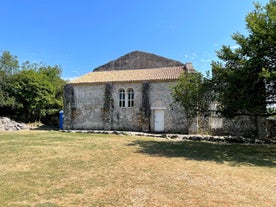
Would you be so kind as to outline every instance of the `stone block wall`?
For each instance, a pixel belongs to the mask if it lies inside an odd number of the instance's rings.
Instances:
[[[163,104],[165,117],[164,118],[164,132],[184,133],[188,133],[189,122],[188,121],[185,117],[185,113],[183,108],[181,107],[176,103],[174,103],[172,96],[172,86],[176,83],[172,82],[157,82],[155,83],[151,83],[150,86],[150,104],[151,108],[153,107],[154,103],[158,102],[159,101]],[[154,128],[154,109],[151,109],[150,126],[151,127],[151,131],[155,131]]]
[[[75,105],[74,96],[74,87],[72,85],[66,84],[64,88],[64,113],[63,128],[66,129],[73,129],[73,127],[72,122]]]
[[[112,122],[111,129],[114,130],[140,131],[143,131],[143,126],[149,124],[149,131],[154,132],[154,119],[153,112],[152,108],[149,119],[149,123],[144,123],[142,107],[142,101],[143,97],[142,92],[143,83],[138,83],[116,83],[112,84],[112,95],[114,103],[114,108],[112,112]],[[166,132],[187,132],[187,126],[188,128],[187,120],[183,117],[184,111],[178,104],[173,104],[173,100],[171,94],[171,87],[173,82],[153,82],[149,84],[149,107],[151,107],[154,102],[158,100],[162,100],[164,104],[165,109],[164,125],[165,123],[164,130]],[[119,107],[119,90],[123,88],[126,92],[130,88],[134,90],[134,107],[129,108],[127,107],[123,108]]]
[[[267,126],[268,138],[276,139],[276,121],[275,117],[273,120],[273,118],[269,118],[268,120],[267,118]]]
[[[114,109],[112,115],[112,129],[115,130],[140,131],[142,130],[141,118],[142,114],[140,108],[141,110],[142,102],[142,83],[114,83],[113,86],[113,92],[112,94],[114,102]],[[133,89],[134,91],[134,107],[119,107],[119,91],[120,89],[124,89],[126,93],[126,101],[127,99],[127,93],[128,89]]]
[[[260,138],[266,135],[270,138],[276,138],[276,120],[263,120],[256,122],[255,117],[242,116],[238,116],[232,119],[228,119],[214,116],[202,118],[203,117],[192,120],[187,120],[184,109],[176,103],[174,103],[171,93],[171,88],[175,82],[155,82],[147,83],[149,112],[146,118],[143,103],[143,88],[145,84],[140,82],[130,83],[116,83],[110,84],[110,92],[112,95],[112,107],[111,105],[107,116],[106,117],[105,100],[105,96],[106,84],[94,85],[65,85],[64,110],[64,129],[108,130],[142,131],[149,132],[155,132],[155,119],[154,114],[157,106],[164,111],[164,133],[170,133],[197,134],[199,133],[217,135],[228,135]],[[119,90],[124,88],[126,92],[130,88],[134,89],[134,107],[129,108],[127,107],[123,108],[119,107]],[[266,130],[264,125],[267,125]]]
[[[65,89],[64,118],[64,129],[103,129],[102,114],[104,99],[103,97],[104,85],[97,85],[93,86],[71,86],[71,89],[67,91]]]
[[[64,129],[89,129],[93,130],[97,129],[114,130],[141,131],[148,125],[149,127],[149,131],[155,131],[154,126],[154,109],[150,109],[151,112],[147,120],[143,117],[142,102],[143,96],[142,91],[143,83],[139,82],[135,83],[128,82],[130,83],[116,83],[110,84],[113,104],[109,111],[108,119],[106,119],[104,106],[105,104],[105,84],[97,85],[68,85],[65,87],[64,110]],[[178,132],[187,133],[188,129],[188,121],[183,117],[184,111],[179,105],[173,103],[173,100],[171,94],[171,87],[174,82],[154,82],[149,84],[149,108],[157,101],[161,101],[163,103],[164,111],[164,132]],[[126,92],[130,88],[134,90],[134,107],[119,107],[119,90],[123,88]]]
[[[215,135],[231,135],[238,136],[251,137],[255,134],[256,136],[257,130],[256,125],[256,121],[254,117],[244,116],[237,116],[231,119],[230,119],[219,117],[209,117],[209,133]]]

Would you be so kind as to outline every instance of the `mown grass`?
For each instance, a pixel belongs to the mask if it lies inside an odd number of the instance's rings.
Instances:
[[[27,131],[23,132],[0,132],[0,206],[22,206],[46,207],[69,206],[273,206],[276,202],[276,146],[258,145],[221,144],[202,142],[174,142],[163,139],[110,135],[82,134],[66,133],[46,131]]]

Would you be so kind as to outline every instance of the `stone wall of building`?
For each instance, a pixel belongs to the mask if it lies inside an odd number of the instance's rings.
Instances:
[[[171,94],[172,92],[172,87],[174,84],[174,82],[162,82],[158,83],[151,83],[150,86],[150,104],[151,110],[150,123],[150,127],[151,131],[155,131],[154,125],[155,122],[154,117],[155,109],[162,108],[160,109],[164,108],[164,132],[184,133],[188,133],[189,123],[187,119],[185,118],[185,114],[184,109],[174,102]]]
[[[66,85],[65,89],[64,108],[64,121],[63,125],[64,129],[108,130],[138,131],[155,132],[155,112],[158,108],[164,111],[164,133],[198,134],[227,135],[240,136],[254,138],[267,137],[272,138],[276,138],[276,121],[270,119],[266,121],[260,120],[256,121],[255,117],[243,116],[238,116],[232,119],[229,119],[216,116],[205,117],[205,118],[200,117],[190,120],[186,120],[184,109],[173,101],[171,93],[171,88],[174,82],[157,82],[147,83],[148,87],[147,91],[149,112],[145,118],[145,111],[143,104],[143,87],[146,84],[140,83],[118,83],[110,84],[110,89],[112,104],[109,105],[108,116],[106,116],[106,102],[105,94],[106,84],[98,85],[88,85],[84,86],[72,85]],[[119,107],[119,90],[123,88],[126,92],[130,88],[134,90],[134,107],[127,107],[123,108]],[[265,124],[268,126],[263,126]]]
[[[258,126],[255,118],[244,116],[238,116],[232,119],[228,119],[214,116],[202,118],[196,118],[192,121],[187,119],[183,108],[174,102],[171,93],[171,88],[174,82],[156,82],[148,83],[148,93],[150,113],[145,118],[143,107],[143,83],[118,83],[110,84],[110,90],[112,103],[108,109],[108,116],[106,116],[105,95],[106,84],[98,85],[88,85],[84,86],[72,85],[65,86],[64,129],[109,130],[140,131],[155,132],[155,114],[156,110],[163,110],[164,114],[164,133],[200,134],[227,135],[250,137],[258,134]],[[119,89],[124,89],[127,94],[128,89],[134,89],[134,107],[119,107]],[[270,123],[269,136],[275,136],[275,127]]]
[[[104,85],[97,85],[93,86],[72,86],[71,92],[73,89],[73,94],[70,94],[69,90],[66,94],[66,89],[65,91],[64,124],[64,129],[103,129],[102,114],[103,107]],[[72,101],[68,103],[67,99]]]
[[[140,131],[142,130],[142,128],[141,119],[142,113],[141,113],[142,101],[142,83],[116,83],[114,84],[113,85],[113,91],[114,109],[112,115],[112,129],[115,130]],[[120,89],[124,89],[126,94],[126,106],[127,106],[127,92],[130,88],[134,90],[134,107],[124,107],[119,107],[119,91]]]
[[[184,111],[181,107],[174,103],[171,94],[171,87],[174,82],[157,82],[149,83],[149,103],[150,111],[148,119],[145,119],[143,112],[143,107],[142,103],[143,95],[142,93],[143,89],[143,83],[139,82],[140,83],[118,83],[110,84],[110,88],[112,96],[110,100],[112,100],[112,104],[105,110],[105,90],[106,84],[98,85],[87,85],[83,86],[79,85],[67,85],[65,90],[64,125],[64,129],[95,129],[114,130],[143,131],[148,124],[148,131],[155,131],[154,124],[154,115],[156,108],[156,103],[161,104],[160,106],[164,112],[164,132],[177,132],[188,133],[188,121],[183,117]],[[126,92],[126,101],[127,99],[127,93],[128,89],[134,89],[134,107],[119,107],[119,90],[123,88]],[[106,118],[105,113],[108,109],[108,116]]]
[[[64,113],[63,128],[66,129],[73,129],[72,121],[73,119],[73,115],[75,107],[74,94],[74,87],[72,85],[67,84],[64,88]]]

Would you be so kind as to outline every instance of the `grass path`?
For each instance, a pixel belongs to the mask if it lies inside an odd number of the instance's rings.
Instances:
[[[45,207],[68,206],[273,206],[276,202],[276,146],[260,145],[218,144],[203,142],[174,142],[163,139],[110,135],[81,134],[39,131],[26,131],[24,132],[0,132],[0,206],[25,206]]]

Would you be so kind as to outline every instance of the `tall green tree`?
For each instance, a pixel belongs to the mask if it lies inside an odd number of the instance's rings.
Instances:
[[[16,99],[17,105],[17,109],[19,113],[20,118],[24,119],[29,121],[40,120],[43,111],[50,105],[54,98],[54,88],[45,78],[45,77],[33,70],[23,70],[16,74],[13,78],[14,83],[13,88],[14,95]]]
[[[55,99],[59,109],[62,107],[63,103],[63,89],[66,82],[61,78],[62,70],[60,66],[56,65],[52,66],[46,65],[41,65],[43,66],[39,67],[38,72],[45,76],[49,82],[53,85],[55,90],[54,93]]]
[[[235,40],[238,47],[237,49],[233,49],[229,46],[222,46],[222,49],[217,52],[217,56],[221,61],[212,63],[213,81],[218,100],[221,103],[220,110],[224,115],[229,117],[241,114],[256,116],[270,116],[274,114],[273,110],[267,110],[267,107],[273,107],[276,103],[276,0],[270,0],[265,6],[255,3],[255,10],[249,13],[245,19],[248,32],[247,36],[237,33],[232,35],[233,40]]]
[[[173,93],[172,93],[174,100],[184,107],[185,111],[186,118],[193,118],[199,115],[205,115],[209,113],[210,105],[214,100],[214,95],[211,89],[211,82],[209,76],[205,77],[200,73],[192,73],[184,72],[180,77],[176,84],[173,88]]]
[[[21,119],[25,119],[29,121],[42,120],[40,119],[46,116],[53,115],[57,116],[57,112],[62,108],[63,87],[66,82],[60,78],[61,72],[61,68],[58,66],[49,66],[42,64],[32,64],[26,61],[23,65],[22,70],[16,74],[13,78],[13,95],[15,96],[18,109]]]
[[[239,48],[234,49],[229,46],[223,45],[221,49],[217,52],[218,62],[212,62],[212,80],[199,78],[192,75],[184,76],[180,78],[174,89],[174,98],[185,108],[186,112],[192,118],[195,114],[208,112],[208,99],[219,105],[217,109],[221,114],[227,117],[234,117],[238,115],[247,115],[255,117],[256,123],[256,133],[259,138],[265,137],[264,128],[264,124],[260,121],[259,116],[266,117],[276,114],[275,105],[276,107],[276,0],[270,0],[264,7],[256,2],[254,11],[250,12],[246,17],[246,26],[248,31],[248,35],[237,33],[233,34],[232,36]]]
[[[5,108],[7,111],[7,108],[14,107],[14,97],[11,96],[10,91],[12,87],[12,77],[19,69],[19,65],[17,57],[12,55],[9,51],[3,51],[2,55],[0,57],[0,107]]]
[[[44,77],[54,88],[53,94],[55,98],[55,102],[56,106],[55,108],[62,108],[63,100],[63,88],[66,82],[61,78],[62,70],[62,69],[60,66],[56,65],[52,66],[43,64],[43,63],[38,64],[36,63],[31,63],[27,61],[22,64],[22,70],[32,70]]]
[[[0,69],[1,73],[5,73],[7,75],[11,75],[17,72],[18,72],[19,68],[19,63],[17,58],[18,57],[13,55],[8,51],[3,51],[2,55],[0,57]]]
[[[0,59],[0,116],[11,116],[15,119],[27,122],[38,120],[55,122],[58,115],[58,111],[62,108],[63,100],[63,86],[65,85],[65,81],[60,78],[62,71],[61,66],[51,66],[40,63],[30,63],[28,60],[20,65],[16,56],[11,55],[9,51],[4,51]]]

